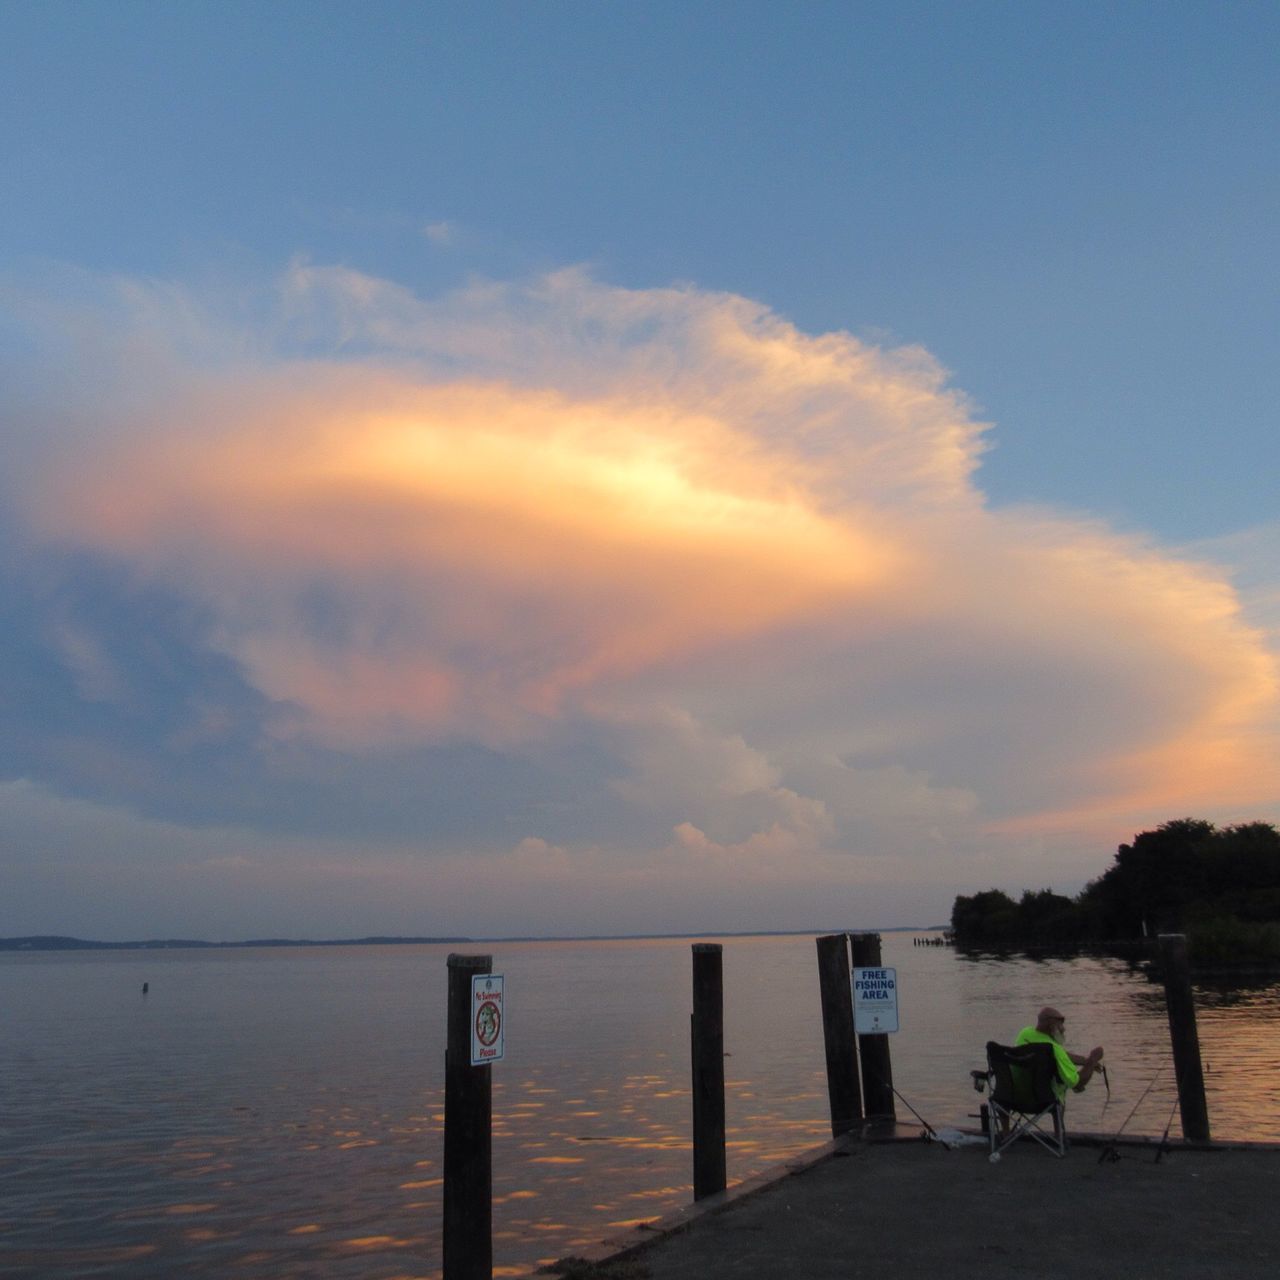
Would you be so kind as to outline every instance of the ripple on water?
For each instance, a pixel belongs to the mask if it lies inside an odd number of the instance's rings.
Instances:
[[[445,947],[397,947],[215,952],[111,953],[0,957],[0,1009],[13,1033],[0,1040],[0,1077],[6,1102],[0,1164],[0,1269],[58,1277],[358,1277],[363,1280],[439,1275]],[[494,1069],[494,1275],[513,1275],[684,1206],[692,1198],[688,1068],[689,943],[660,941],[492,946],[508,986],[507,1059]],[[1073,1128],[1160,1134],[1175,1102],[1162,991],[1118,962],[1097,959],[974,961],[888,933],[884,961],[899,968],[902,1031],[892,1040],[894,1084],[934,1124],[956,1124],[977,1107],[968,1076],[988,1038],[1011,1038],[1044,1002],[1065,1008],[1073,1043],[1106,1045],[1113,1096],[1093,1087],[1070,1103]],[[727,1161],[732,1181],[791,1157],[829,1137],[814,942],[808,938],[725,939]],[[1280,1140],[1280,985],[1199,990],[1200,1032],[1214,1135]],[[583,1002],[586,973],[608,1002]],[[152,990],[138,998],[144,972]]]

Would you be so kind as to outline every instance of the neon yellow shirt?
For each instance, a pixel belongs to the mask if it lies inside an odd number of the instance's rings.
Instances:
[[[1053,1048],[1058,1070],[1058,1079],[1054,1083],[1055,1092],[1060,1097],[1064,1096],[1067,1088],[1074,1088],[1079,1080],[1079,1071],[1066,1050],[1048,1034],[1037,1031],[1033,1025],[1020,1030],[1014,1045],[1037,1044],[1050,1044]]]

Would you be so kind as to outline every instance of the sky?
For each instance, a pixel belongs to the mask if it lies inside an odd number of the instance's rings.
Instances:
[[[1177,817],[1280,822],[1280,594],[1278,280],[1280,10],[1269,4],[761,3],[24,3],[0,1],[0,937],[52,933],[104,939],[596,934],[896,927],[944,922],[956,893],[1080,889],[1134,833]]]

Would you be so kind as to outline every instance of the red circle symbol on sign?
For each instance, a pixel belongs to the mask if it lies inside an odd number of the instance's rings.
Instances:
[[[489,1047],[494,1044],[498,1037],[501,1025],[501,1012],[497,1004],[491,1001],[484,1001],[478,1010],[476,1016],[476,1035],[479,1042],[483,1047]]]

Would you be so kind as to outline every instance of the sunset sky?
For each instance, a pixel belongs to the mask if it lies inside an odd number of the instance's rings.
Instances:
[[[568,934],[872,927],[943,922],[958,891],[1081,888],[1135,832],[1175,817],[1280,821],[1280,269],[1280,10],[1271,5],[594,3],[0,3],[0,936],[57,933],[96,938]]]

